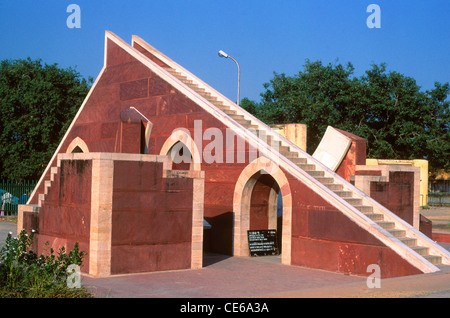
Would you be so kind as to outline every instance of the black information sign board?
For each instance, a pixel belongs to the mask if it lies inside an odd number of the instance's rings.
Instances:
[[[252,256],[279,255],[279,252],[277,240],[277,230],[248,230],[248,243],[251,257]]]

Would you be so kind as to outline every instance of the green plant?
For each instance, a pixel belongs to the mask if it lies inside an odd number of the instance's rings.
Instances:
[[[63,246],[56,254],[51,247],[48,253],[38,256],[31,248],[34,236],[34,231],[29,236],[24,229],[19,234],[17,238],[13,238],[10,232],[6,239],[5,245],[0,251],[0,297],[50,297],[54,298],[63,297],[67,298],[80,297],[92,297],[85,288],[69,288],[68,283],[68,269],[71,264],[81,266],[86,253],[79,250],[79,246],[76,242],[73,249],[68,254]]]

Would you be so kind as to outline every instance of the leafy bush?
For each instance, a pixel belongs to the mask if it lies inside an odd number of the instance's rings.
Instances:
[[[17,238],[13,238],[11,233],[8,234],[5,245],[0,251],[0,297],[55,298],[80,298],[91,297],[90,293],[83,287],[77,288],[71,288],[72,285],[70,279],[72,276],[70,270],[73,265],[81,266],[87,252],[80,252],[78,243],[75,243],[74,249],[67,254],[63,246],[56,255],[52,247],[46,255],[43,254],[39,256],[30,249],[33,242],[34,232],[28,235],[24,229]]]

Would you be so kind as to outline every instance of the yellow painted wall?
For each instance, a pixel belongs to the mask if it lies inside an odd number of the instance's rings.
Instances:
[[[302,150],[306,151],[306,146],[307,126],[304,124],[281,124],[279,125],[271,125],[270,127],[276,131],[281,135],[296,145]]]

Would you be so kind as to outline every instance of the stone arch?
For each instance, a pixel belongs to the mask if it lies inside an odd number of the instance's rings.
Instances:
[[[66,153],[70,153],[79,152],[88,153],[89,151],[89,149],[87,145],[80,137],[75,137],[69,145],[67,149]]]
[[[282,263],[289,265],[291,261],[291,231],[292,209],[292,199],[290,187],[288,180],[281,168],[272,161],[264,157],[259,157],[246,166],[241,173],[236,183],[233,200],[234,222],[234,231],[233,256],[248,256],[249,252],[247,235],[247,231],[250,227],[250,203],[253,189],[258,180],[260,174],[269,174],[276,182],[282,195],[283,205],[282,245]],[[276,204],[276,195],[271,194],[269,198],[269,204]]]
[[[178,128],[173,131],[171,135],[167,138],[160,150],[160,155],[168,155],[173,146],[179,142],[183,143],[187,148],[190,152],[192,156],[192,161],[190,166],[190,170],[199,171],[201,170],[201,158],[200,153],[197,146],[191,136],[188,130],[183,128]],[[170,170],[172,167],[172,161],[169,166]]]

